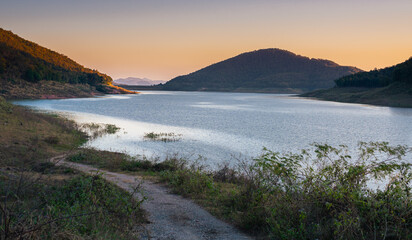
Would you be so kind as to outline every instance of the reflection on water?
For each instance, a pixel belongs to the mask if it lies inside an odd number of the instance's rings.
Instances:
[[[406,144],[412,146],[412,109],[393,108],[319,101],[297,98],[287,95],[242,93],[169,92],[144,92],[138,95],[120,95],[83,99],[18,101],[17,103],[41,109],[66,112],[78,122],[87,123],[92,122],[117,125],[123,129],[115,135],[108,135],[92,140],[88,144],[96,148],[152,156],[160,156],[177,153],[188,156],[196,156],[201,155],[207,158],[210,163],[217,163],[241,156],[249,158],[259,155],[264,147],[277,151],[296,151],[307,147],[314,142],[336,145],[344,144],[354,148],[359,141],[387,141],[393,144]],[[144,134],[151,132],[163,132],[181,134],[181,140],[173,142],[145,141]]]

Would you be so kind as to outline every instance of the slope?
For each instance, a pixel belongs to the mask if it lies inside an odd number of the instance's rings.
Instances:
[[[341,66],[331,61],[300,56],[288,51],[277,49],[264,49],[245,53],[212,65],[190,74],[174,78],[160,87],[165,90],[188,90],[221,91],[253,91],[286,92],[301,92],[315,89],[332,87],[334,85],[333,80],[343,76],[355,73],[362,71],[354,67],[349,67]]]
[[[91,90],[83,87],[77,95],[75,91],[70,96],[93,94],[98,91],[105,92],[122,91],[111,88],[112,80],[110,77],[97,71],[86,68],[67,57],[63,55],[43,47],[37,44],[24,39],[9,31],[4,30],[0,28],[0,95],[9,98],[33,98],[40,97],[39,93],[32,94],[33,91],[40,83],[48,89],[45,94],[51,95],[57,89],[61,89],[56,93],[59,95],[63,94],[66,87],[75,89],[79,89],[72,84],[78,84],[92,86]],[[57,88],[55,83],[50,82],[58,82]],[[52,90],[50,86],[56,86]]]
[[[382,69],[359,73],[337,79],[335,87],[327,90],[320,90],[300,95],[303,97],[310,97],[325,100],[354,103],[363,103],[377,105],[399,107],[412,107],[412,57],[410,59],[400,64]]]

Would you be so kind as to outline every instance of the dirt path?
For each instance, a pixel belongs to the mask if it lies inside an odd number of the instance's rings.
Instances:
[[[50,160],[57,164],[73,168],[86,173],[94,173],[98,172],[103,174],[102,176],[107,180],[130,192],[140,183],[145,195],[148,199],[142,204],[142,208],[147,212],[149,222],[146,227],[147,231],[140,237],[143,239],[180,239],[184,240],[209,239],[252,239],[241,233],[236,229],[228,224],[217,219],[209,213],[191,201],[180,196],[169,193],[168,189],[164,187],[146,180],[144,181],[138,177],[125,174],[110,172],[82,164],[68,162],[64,160],[65,156],[59,156]]]

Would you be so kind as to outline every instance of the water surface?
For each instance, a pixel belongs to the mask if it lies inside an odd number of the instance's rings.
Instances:
[[[244,93],[182,92],[166,92],[146,91],[138,95],[118,95],[95,98],[54,100],[24,100],[16,103],[44,110],[63,112],[79,122],[111,123],[123,128],[119,133],[93,140],[88,145],[101,149],[144,155],[149,157],[170,155],[176,153],[193,159],[200,155],[206,158],[209,164],[213,164],[225,161],[232,161],[237,158],[252,158],[262,153],[263,147],[276,151],[296,151],[310,146],[313,142],[326,143],[337,146],[343,143],[353,149],[359,141],[387,141],[393,144],[404,144],[412,146],[412,109],[394,108],[320,101],[298,98],[289,95]],[[159,142],[147,141],[142,137],[149,132],[171,132],[182,135],[182,140],[174,142]]]

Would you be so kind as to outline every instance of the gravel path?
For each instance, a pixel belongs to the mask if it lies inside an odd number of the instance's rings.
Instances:
[[[144,194],[148,199],[142,204],[142,208],[147,212],[149,222],[146,226],[146,231],[141,236],[142,239],[171,239],[193,240],[200,239],[252,239],[228,224],[216,218],[193,202],[178,195],[172,194],[164,187],[146,180],[144,181],[138,177],[125,174],[110,172],[82,164],[74,163],[65,161],[65,156],[59,156],[50,160],[57,164],[65,166],[87,173],[102,173],[105,179],[130,192],[140,183],[143,190]]]

